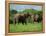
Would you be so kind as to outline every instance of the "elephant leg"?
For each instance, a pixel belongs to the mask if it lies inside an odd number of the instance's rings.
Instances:
[[[15,25],[16,23],[16,18],[15,20]]]
[[[18,17],[16,17],[15,22],[17,25],[18,23]]]
[[[25,22],[24,20],[25,24],[27,24],[26,19]]]
[[[22,20],[21,21],[21,22],[24,26],[24,21]]]
[[[13,19],[13,24],[16,24],[16,19]]]
[[[15,24],[15,20],[13,18],[13,24]]]

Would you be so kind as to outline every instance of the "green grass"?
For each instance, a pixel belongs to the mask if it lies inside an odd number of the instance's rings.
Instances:
[[[21,23],[19,24],[14,25],[16,24],[10,24],[10,32],[41,32],[42,30],[42,24],[40,23],[29,23],[26,25],[22,25]]]

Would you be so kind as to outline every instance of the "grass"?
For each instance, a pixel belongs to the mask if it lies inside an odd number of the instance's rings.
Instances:
[[[41,32],[42,30],[42,24],[40,23],[27,23],[27,25],[22,25],[21,23],[19,24],[14,25],[16,24],[10,24],[10,32]]]

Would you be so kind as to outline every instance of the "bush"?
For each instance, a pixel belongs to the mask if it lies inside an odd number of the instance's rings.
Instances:
[[[9,24],[13,24],[13,20],[9,19]]]

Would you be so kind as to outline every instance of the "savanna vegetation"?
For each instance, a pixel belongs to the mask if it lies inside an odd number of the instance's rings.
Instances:
[[[40,19],[43,12],[42,13],[42,9],[41,11],[32,9],[26,9],[22,11],[17,12],[19,11],[15,10],[10,10],[9,13],[10,11],[9,17],[10,15],[9,22],[10,28],[10,32],[41,32],[42,30],[42,22],[40,20],[39,24],[37,21],[37,23],[33,23],[31,19],[30,18],[30,23],[28,22],[26,26],[24,23],[24,25],[21,23],[18,24],[17,22],[16,26],[13,22],[14,20],[13,21],[14,17],[14,13],[15,14],[23,12],[21,13],[27,13],[36,14],[40,15],[39,19]],[[31,22],[32,22],[32,23],[31,24]]]

